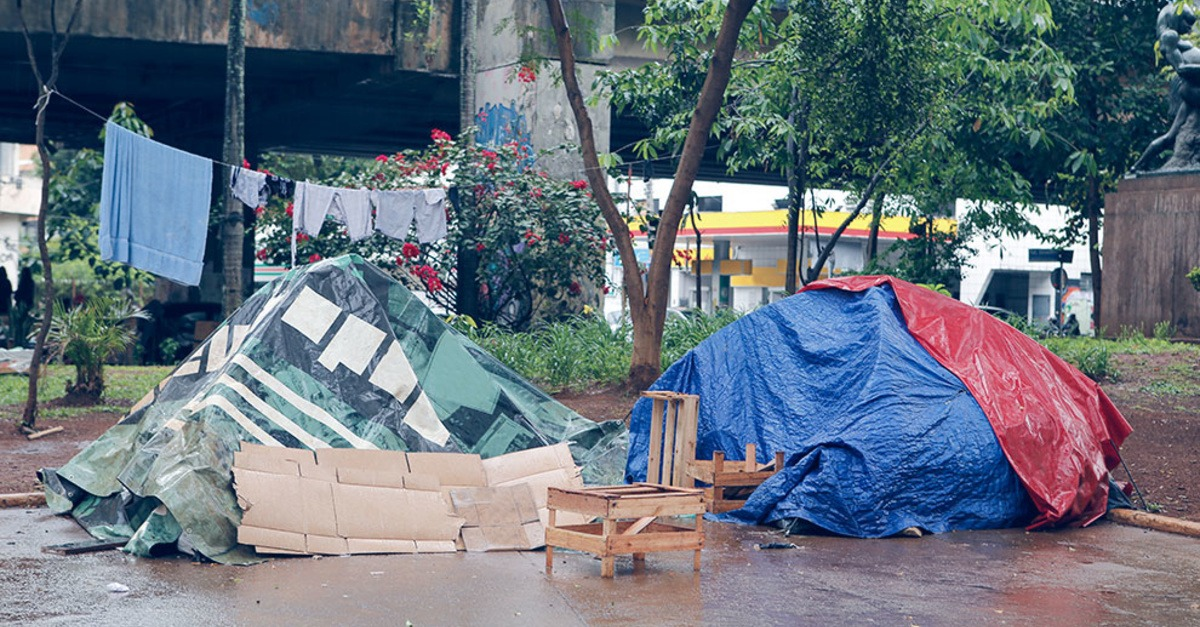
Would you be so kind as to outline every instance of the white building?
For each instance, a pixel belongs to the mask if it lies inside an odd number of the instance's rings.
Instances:
[[[9,143],[0,143],[0,266],[6,269],[10,281],[15,289],[20,253],[20,242],[27,229],[26,222],[32,227],[40,205],[41,179],[35,176],[32,158],[37,152],[32,146],[21,146]]]
[[[693,188],[698,197],[711,199],[706,210],[699,212],[700,243],[699,250],[691,223],[686,219],[679,230],[668,307],[676,309],[730,307],[744,312],[782,298],[786,265],[786,210],[776,209],[776,201],[787,197],[784,187],[698,181]],[[959,298],[967,303],[1001,308],[1044,324],[1054,312],[1055,289],[1051,286],[1051,273],[1059,264],[1029,261],[1029,250],[1050,247],[1033,236],[968,242],[975,252],[964,267]],[[810,212],[802,222],[804,241],[798,261],[799,269],[811,268],[817,252],[814,234],[824,239],[845,219],[851,199],[844,191],[815,190],[807,200],[825,209],[815,226]],[[864,211],[842,235],[820,273],[822,277],[860,271],[866,266],[869,213]],[[1075,314],[1084,333],[1091,331],[1091,287],[1087,249],[1082,245],[1071,248],[1075,259],[1063,266],[1068,276],[1063,315]],[[896,240],[912,238],[908,218],[885,218],[880,225],[878,249],[882,256]],[[631,196],[631,203],[648,206],[644,199],[652,196],[661,205],[669,191],[670,180],[655,180],[649,186],[638,183],[618,190]],[[1065,223],[1065,208],[1038,206],[1031,223],[1046,232]],[[605,301],[605,313],[612,317],[623,308],[619,290],[614,290]],[[649,262],[647,236],[635,233],[635,247],[641,264]],[[621,285],[619,259],[613,259],[608,271],[614,285]],[[957,202],[954,219],[960,219],[970,205],[965,201]],[[696,266],[687,259],[701,259],[698,306]]]
[[[960,299],[970,304],[1006,309],[1038,324],[1048,321],[1056,313],[1055,302],[1058,293],[1051,283],[1051,273],[1060,265],[1054,262],[1030,261],[1030,251],[1036,249],[1046,250],[1052,248],[1032,234],[1020,237],[989,241],[973,240],[968,243],[975,251],[962,275]],[[1064,249],[1070,252],[1072,261],[1062,264],[1068,278],[1063,299],[1063,318],[1075,315],[1082,333],[1089,334],[1093,331],[1091,322],[1092,292],[1089,252],[1085,243]],[[1044,232],[1059,228],[1066,222],[1066,207],[1039,204],[1037,213],[1029,217],[1031,224]],[[961,218],[971,205],[961,200],[956,209],[956,217]]]

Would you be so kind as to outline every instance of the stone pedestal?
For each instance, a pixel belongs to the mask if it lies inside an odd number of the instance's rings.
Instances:
[[[1135,327],[1150,335],[1156,323],[1168,320],[1177,327],[1180,336],[1200,338],[1200,296],[1185,276],[1191,268],[1200,265],[1200,172],[1144,176],[1120,181],[1117,192],[1106,196],[1103,252],[1104,268],[1102,298],[1103,322],[1107,336],[1115,336],[1125,327]]]

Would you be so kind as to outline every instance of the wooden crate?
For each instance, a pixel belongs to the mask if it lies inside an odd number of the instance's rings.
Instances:
[[[699,396],[667,391],[650,391],[641,393],[643,397],[652,399],[652,409],[646,481],[653,484],[665,484],[680,487],[692,487],[692,482],[687,479],[686,467],[695,457],[698,421]]]
[[[703,540],[703,514],[705,510],[702,490],[647,483],[570,489],[552,487],[548,488],[549,521],[546,529],[546,573],[552,574],[554,547],[565,548],[593,553],[601,558],[601,577],[611,578],[615,575],[614,555],[632,554],[635,561],[644,561],[646,553],[668,551],[694,551],[694,571],[700,569]],[[601,519],[597,524],[556,526],[556,514],[558,510],[574,512]],[[695,514],[695,526],[687,526],[658,519]]]
[[[710,513],[722,513],[741,508],[751,492],[783,467],[784,453],[777,450],[773,464],[759,465],[756,460],[756,444],[746,444],[744,462],[727,462],[723,451],[714,452],[712,460],[694,460],[688,463],[686,471],[689,478],[710,485],[704,490],[706,507]]]

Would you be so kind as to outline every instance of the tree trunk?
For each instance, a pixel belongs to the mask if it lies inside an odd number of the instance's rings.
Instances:
[[[1101,254],[1099,237],[1102,215],[1102,197],[1100,193],[1100,183],[1097,176],[1093,175],[1088,177],[1088,183],[1085,209],[1087,214],[1088,226],[1088,245],[1090,266],[1092,275],[1093,303],[1092,324],[1098,335],[1102,324],[1102,277]]]
[[[867,260],[868,264],[876,260],[878,253],[878,234],[882,216],[882,210],[886,195],[882,193],[875,199],[872,208],[872,214],[867,243]]]
[[[78,16],[82,0],[76,0],[69,21],[61,37],[56,28],[56,0],[50,0],[51,28],[51,64],[49,77],[44,80],[34,51],[32,39],[26,23],[21,0],[17,0],[16,6],[25,42],[28,59],[39,88],[39,97],[36,103],[35,139],[42,167],[42,183],[36,237],[43,270],[43,313],[30,364],[26,403],[20,426],[28,431],[35,428],[38,411],[38,387],[43,355],[53,315],[53,305],[55,297],[52,268],[46,240],[46,223],[48,218],[50,186],[53,170],[45,138],[46,109],[55,90],[59,72],[61,56],[70,38],[70,34]]]
[[[236,165],[242,163],[244,158],[244,100],[246,0],[231,0],[228,32],[225,119],[225,129],[223,145],[223,159],[226,163]],[[225,214],[222,230],[223,264],[224,285],[223,290],[223,315],[227,318],[243,303],[243,268],[245,228],[244,208],[241,202],[232,195],[229,185],[223,183]]]
[[[605,171],[599,164],[593,129],[576,75],[573,43],[560,0],[545,0],[556,39],[564,87],[576,121],[586,173],[595,198],[612,233],[622,262],[625,289],[630,301],[630,316],[634,329],[634,344],[629,383],[633,389],[644,390],[652,384],[661,370],[661,339],[669,288],[671,261],[683,211],[691,191],[711,128],[722,102],[730,77],[740,29],[757,0],[729,0],[715,43],[710,67],[699,98],[680,157],[673,184],[660,219],[645,284],[639,272],[628,227],[608,191]]]
[[[799,217],[804,208],[803,198],[807,187],[807,157],[809,141],[808,126],[809,100],[806,100],[800,112],[799,126],[787,140],[788,163],[786,175],[788,190],[787,253],[785,275],[785,294],[790,295],[796,293],[798,286],[797,270],[799,238]],[[792,97],[793,113],[789,115],[789,121],[794,127],[797,123],[795,112],[798,93],[793,89]],[[798,147],[796,140],[797,133],[801,139]]]

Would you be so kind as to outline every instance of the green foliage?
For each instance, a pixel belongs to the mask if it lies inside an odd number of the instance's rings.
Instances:
[[[170,374],[172,367],[113,366],[105,370],[106,387],[99,406],[39,407],[39,416],[46,418],[68,418],[83,413],[102,411],[123,415],[128,412],[131,405],[151,391],[155,386]],[[40,380],[39,391],[39,404],[44,404],[62,397],[74,377],[73,367],[64,365],[49,365]],[[1,376],[0,381],[0,407],[23,405],[26,399],[28,378],[21,376]]]
[[[76,374],[74,382],[68,386],[68,393],[79,394],[97,399],[101,396],[104,386],[103,366],[110,357],[134,344],[137,338],[136,332],[125,323],[132,319],[148,319],[147,313],[127,301],[106,297],[96,297],[72,309],[66,309],[57,302],[47,338],[51,358],[74,365]]]
[[[578,316],[567,320],[543,325],[526,332],[511,332],[495,325],[484,325],[478,328],[468,328],[463,332],[482,348],[523,376],[541,385],[556,388],[582,389],[599,385],[613,385],[621,383],[627,377],[632,351],[631,330],[627,322],[613,329],[597,316]],[[666,368],[713,333],[741,316],[738,312],[723,310],[714,315],[692,312],[680,319],[669,320],[664,327],[662,368]]]
[[[1169,340],[1175,336],[1177,330],[1175,325],[1170,320],[1164,320],[1155,324],[1153,330],[1153,336],[1155,339],[1164,341]]]
[[[280,158],[270,163],[277,173],[301,180],[320,181],[333,186],[387,190],[426,187],[452,187],[448,236],[441,242],[418,244],[413,234],[405,243],[379,234],[351,244],[342,227],[330,221],[315,240],[302,234],[297,237],[297,263],[303,264],[352,251],[387,269],[399,280],[448,312],[468,315],[478,322],[494,322],[521,329],[537,319],[552,319],[581,311],[586,303],[585,285],[606,289],[603,260],[609,241],[585,181],[558,181],[533,167],[535,155],[515,141],[495,148],[452,139],[441,131],[433,130],[433,145],[426,149],[379,156],[375,161],[353,163],[339,172],[313,172],[314,176],[299,176],[292,162]],[[259,211],[258,259],[286,265],[290,257],[291,206],[278,201]]]
[[[1029,184],[993,147],[996,142],[1036,145],[1047,141],[1039,123],[1072,98],[1072,69],[1043,39],[1053,30],[1048,2],[932,0],[813,2],[793,0],[782,5],[759,3],[741,31],[740,52],[714,132],[719,154],[731,170],[766,169],[783,174],[794,172],[793,203],[801,203],[806,186],[821,186],[855,191],[864,200],[884,190],[895,197],[890,213],[921,216],[957,196],[1003,201],[973,209],[972,228],[989,232],[1022,233],[1029,229],[1020,209],[1030,198]],[[638,36],[652,50],[663,53],[664,60],[636,68],[601,73],[597,81],[619,112],[637,116],[652,133],[634,147],[643,159],[680,149],[710,58],[711,44],[725,5],[718,1],[651,0]],[[832,237],[822,244],[831,250]]]
[[[1200,266],[1193,268],[1188,272],[1186,276],[1196,290],[1200,292]]]
[[[1110,360],[1112,354],[1110,350],[1110,342],[1088,338],[1073,338],[1055,337],[1042,339],[1041,343],[1052,352],[1078,369],[1084,374],[1090,378],[1097,381],[1112,377],[1115,373]]]

